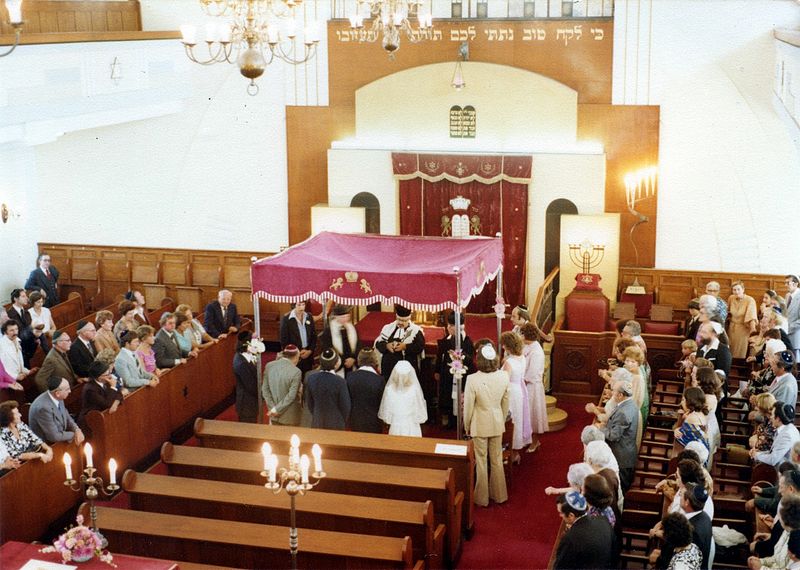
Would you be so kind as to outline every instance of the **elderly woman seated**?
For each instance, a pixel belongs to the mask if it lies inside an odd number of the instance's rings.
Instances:
[[[586,477],[595,473],[593,468],[588,463],[577,463],[570,465],[568,470],[567,479],[569,487],[555,488],[549,485],[545,490],[546,495],[560,495],[572,491],[581,492]]]

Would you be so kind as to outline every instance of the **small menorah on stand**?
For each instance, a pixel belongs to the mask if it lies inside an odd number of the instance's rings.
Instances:
[[[576,289],[591,290],[599,290],[600,275],[592,272],[603,260],[605,251],[605,245],[594,245],[588,239],[579,244],[569,244],[569,249],[570,259],[575,266],[580,268],[581,272],[576,275]]]
[[[262,453],[264,460],[264,469],[260,474],[267,479],[266,488],[278,495],[283,488],[289,496],[291,504],[290,517],[290,534],[289,543],[293,570],[297,570],[298,536],[296,522],[296,495],[303,495],[317,485],[327,474],[322,470],[321,449],[317,443],[312,446],[312,455],[314,459],[314,470],[311,476],[316,480],[313,484],[309,482],[309,472],[310,462],[307,455],[300,456],[299,450],[300,440],[296,434],[291,436],[288,468],[282,467],[278,470],[278,457],[272,453],[270,444],[265,442],[262,446]]]
[[[97,534],[101,541],[103,550],[108,546],[108,542],[97,527],[97,515],[95,502],[101,493],[105,496],[112,496],[120,487],[116,482],[117,463],[112,457],[109,462],[109,484],[104,486],[104,482],[102,478],[96,475],[97,471],[93,464],[93,450],[91,444],[86,443],[84,447],[84,453],[86,460],[86,465],[78,480],[73,479],[72,470],[72,459],[68,452],[64,454],[63,459],[65,470],[65,478],[64,485],[77,493],[84,489],[85,497],[90,506],[91,530]]]

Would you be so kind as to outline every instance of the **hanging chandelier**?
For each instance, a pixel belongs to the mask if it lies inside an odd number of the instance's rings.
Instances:
[[[428,38],[433,25],[431,13],[422,9],[423,2],[419,0],[357,0],[355,12],[348,17],[352,30],[365,30],[362,40],[372,42],[381,37],[383,49],[389,53],[390,58],[394,59],[394,54],[400,47],[401,35],[405,35],[410,42],[415,43]],[[365,25],[365,20],[373,20]]]
[[[292,65],[302,64],[314,56],[320,39],[317,23],[311,23],[304,28],[302,54],[298,54],[295,9],[303,0],[199,0],[206,15],[226,20],[219,22],[211,21],[206,25],[204,42],[207,46],[207,56],[194,54],[197,43],[197,28],[191,25],[181,25],[182,42],[190,61],[204,65],[225,62],[238,65],[241,74],[251,80],[246,91],[251,95],[257,95],[259,87],[255,82],[276,58]]]

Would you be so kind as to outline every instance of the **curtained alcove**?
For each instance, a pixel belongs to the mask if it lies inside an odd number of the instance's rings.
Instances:
[[[471,200],[468,218],[479,217],[481,235],[493,235],[501,230],[505,238],[507,285],[504,297],[512,303],[532,300],[544,272],[546,211],[548,204],[558,199],[571,200],[581,214],[603,214],[605,205],[605,155],[600,143],[577,143],[577,94],[573,89],[541,75],[509,66],[469,62],[463,65],[468,88],[456,92],[450,85],[453,67],[451,63],[427,65],[405,70],[370,83],[356,92],[356,137],[334,142],[328,153],[328,203],[332,206],[350,206],[357,193],[368,192],[379,200],[381,234],[443,235],[443,216],[452,225],[454,214],[450,201],[460,195]],[[475,138],[450,138],[450,110],[454,106],[475,108]],[[408,163],[401,168],[392,155],[408,157]],[[491,304],[484,300],[470,310],[484,310]],[[496,168],[496,172],[480,172],[484,168]],[[437,163],[430,169],[425,163]]]

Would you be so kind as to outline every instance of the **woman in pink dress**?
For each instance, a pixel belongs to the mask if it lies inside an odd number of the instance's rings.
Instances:
[[[510,379],[509,392],[509,409],[514,427],[512,445],[512,463],[520,463],[519,451],[532,443],[532,431],[530,417],[530,408],[524,375],[526,366],[526,362],[523,354],[523,343],[521,337],[516,332],[508,331],[501,334],[501,344],[505,353],[504,363],[502,369],[508,373]]]
[[[532,442],[527,451],[532,453],[541,446],[537,435],[548,431],[548,425],[547,410],[543,380],[545,364],[545,353],[539,341],[539,334],[537,328],[531,323],[527,323],[520,328],[523,341],[523,355],[526,361],[524,377],[527,389],[532,431]]]

